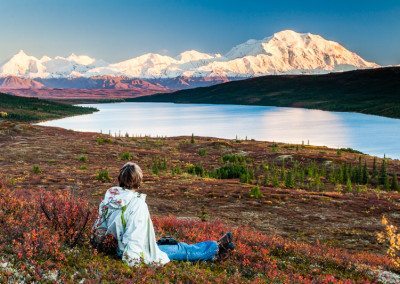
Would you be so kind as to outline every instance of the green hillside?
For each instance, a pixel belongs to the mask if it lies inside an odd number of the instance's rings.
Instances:
[[[354,71],[321,75],[273,75],[232,82],[206,87],[179,91],[167,94],[160,94],[132,99],[128,101],[155,102],[194,103],[229,104],[276,106],[297,107],[335,111],[345,111],[365,113],[397,118],[400,118],[400,66],[384,68]]]
[[[35,98],[29,98],[13,96],[2,93],[0,93],[0,119],[4,119],[16,121],[34,122],[71,116],[91,113],[97,111],[95,108],[81,107],[65,104],[43,100]]]

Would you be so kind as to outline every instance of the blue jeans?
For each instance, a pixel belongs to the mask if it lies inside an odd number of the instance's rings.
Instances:
[[[166,253],[171,260],[184,261],[189,261],[193,262],[198,261],[210,261],[215,259],[217,255],[218,251],[218,243],[215,241],[205,241],[200,243],[192,244],[188,244],[181,242],[175,245],[159,245],[160,250]]]

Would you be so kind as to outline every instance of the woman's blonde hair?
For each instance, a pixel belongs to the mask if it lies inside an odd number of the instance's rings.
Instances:
[[[119,185],[120,187],[130,189],[135,188],[135,189],[140,187],[143,178],[143,174],[141,169],[137,164],[132,162],[128,162],[121,168],[119,174],[118,179]]]

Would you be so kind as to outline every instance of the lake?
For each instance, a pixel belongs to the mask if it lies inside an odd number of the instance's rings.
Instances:
[[[320,145],[337,148],[345,148],[349,147],[370,154],[380,156],[386,155],[392,158],[400,158],[400,120],[355,113],[334,112],[296,108],[256,106],[191,104],[152,103],[109,103],[84,105],[98,108],[99,112],[87,115],[71,117],[40,123],[40,125],[60,127],[80,131],[98,132],[124,135],[128,133],[129,135],[172,136],[190,135],[215,137],[233,139],[238,138],[301,144],[303,140],[305,144]]]

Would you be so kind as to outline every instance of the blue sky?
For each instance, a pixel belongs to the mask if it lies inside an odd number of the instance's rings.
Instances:
[[[309,32],[319,34],[326,38],[340,42],[346,47],[358,53],[366,59],[382,64],[400,64],[400,0],[367,1],[352,0],[320,1],[260,1],[256,0],[238,1],[213,0],[159,1],[111,0],[107,1],[89,0],[0,0],[0,64],[21,49],[28,53],[39,57],[45,54],[50,56],[61,55],[68,55],[73,52],[90,55],[111,62],[122,60],[148,52],[157,52],[174,56],[183,50],[194,49],[205,52],[225,53],[233,46],[251,38],[261,39],[283,29],[292,29],[299,32]]]

